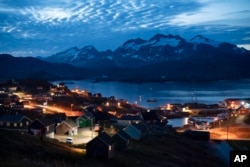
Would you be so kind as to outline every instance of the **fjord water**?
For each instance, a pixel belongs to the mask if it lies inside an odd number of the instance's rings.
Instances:
[[[250,80],[234,81],[225,81],[190,83],[192,82],[177,82],[155,83],[142,83],[138,84],[136,83],[114,82],[94,82],[90,80],[75,80],[73,81],[63,81],[70,89],[74,89],[77,87],[82,90],[86,90],[93,94],[97,93],[101,93],[103,97],[107,97],[114,96],[118,99],[124,99],[129,101],[129,103],[136,103],[142,106],[151,108],[153,107],[165,105],[169,103],[180,103],[182,104],[190,102],[196,102],[208,104],[216,104],[221,101],[227,98],[250,98]],[[149,99],[157,101],[155,102],[148,102]],[[55,84],[59,83],[59,81],[53,83]]]

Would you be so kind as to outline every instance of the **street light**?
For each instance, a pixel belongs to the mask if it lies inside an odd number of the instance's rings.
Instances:
[[[229,126],[227,126],[227,142],[228,140],[228,132]]]

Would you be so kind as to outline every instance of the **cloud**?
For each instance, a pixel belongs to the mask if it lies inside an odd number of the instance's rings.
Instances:
[[[94,45],[98,49],[114,49],[126,40],[139,37],[147,39],[157,33],[169,33],[181,35],[188,38],[198,34],[203,34],[216,39],[220,38],[224,41],[235,42],[243,44],[250,42],[246,33],[250,31],[249,18],[249,12],[247,0],[218,1],[214,0],[180,0],[176,1],[168,0],[78,0],[73,1],[69,0],[44,0],[40,1],[26,0],[0,0],[0,35],[5,37],[0,39],[0,44],[5,47],[0,47],[0,51],[19,50],[23,50],[24,46],[28,50],[35,49],[34,54],[38,54],[40,50],[50,50],[52,54],[74,46]],[[49,54],[42,51],[41,55]],[[26,53],[21,51],[16,53]]]

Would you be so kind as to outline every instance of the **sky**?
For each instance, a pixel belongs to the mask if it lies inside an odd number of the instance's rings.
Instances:
[[[219,41],[232,43],[250,50],[250,5],[249,0],[73,0],[0,0],[0,53],[7,53],[16,56],[49,56],[73,47],[81,48],[88,45],[94,46],[97,50],[102,51],[109,49],[114,50],[129,39],[140,38],[147,40],[157,33],[179,35],[188,40],[195,36],[200,34],[208,38]]]

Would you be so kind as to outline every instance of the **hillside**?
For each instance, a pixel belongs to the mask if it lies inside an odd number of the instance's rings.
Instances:
[[[46,62],[36,58],[32,57],[14,57],[10,55],[6,54],[0,54],[0,73],[1,79],[13,79],[34,78],[50,80],[71,79],[75,79],[84,78],[88,72],[89,71],[83,68],[78,68],[68,64],[52,63]]]
[[[111,166],[130,167],[141,166],[148,167],[155,166],[153,167],[178,166],[194,166],[215,167],[223,166],[222,160],[215,155],[214,150],[209,149],[209,144],[205,144],[201,142],[194,141],[178,135],[170,131],[165,135],[146,138],[138,142],[131,142],[128,149],[123,152],[117,152],[114,159],[108,160],[94,159],[85,157],[84,152],[80,149],[76,149],[63,143],[59,143],[53,140],[44,139],[43,141],[36,137],[25,134],[22,134],[15,132],[4,131],[0,130],[1,153],[0,154],[0,166],[8,167],[13,166],[25,167],[28,166],[37,167],[48,166],[59,166],[76,167],[85,166],[94,167]]]

